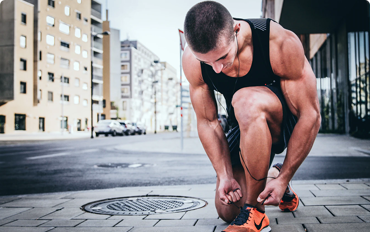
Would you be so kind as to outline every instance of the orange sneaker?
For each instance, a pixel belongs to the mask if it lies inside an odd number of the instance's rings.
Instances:
[[[294,192],[290,184],[288,184],[287,188],[279,205],[279,207],[282,211],[287,212],[291,212],[295,211],[298,207],[299,203],[299,199],[298,195]],[[281,171],[282,164],[280,163],[278,163],[272,166],[274,167],[280,171]]]
[[[259,210],[251,205],[245,204],[240,213],[236,218],[223,232],[270,232],[271,230],[270,226],[269,225],[269,220],[265,212]]]

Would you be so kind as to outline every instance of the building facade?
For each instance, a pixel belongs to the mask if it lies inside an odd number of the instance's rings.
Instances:
[[[357,137],[370,138],[370,68],[369,59],[370,43],[369,39],[370,21],[369,13],[370,9],[369,1],[363,0],[354,0],[350,2],[343,0],[334,1],[328,0],[297,1],[291,0],[263,0],[262,5],[263,17],[269,17],[274,19],[284,27],[296,33],[299,37],[304,47],[306,56],[310,63],[317,79],[317,91],[320,102],[322,120],[320,132],[346,133]]]
[[[77,0],[64,1],[44,0],[9,0],[1,2],[0,7],[1,16],[0,23],[2,28],[0,39],[0,51],[2,55],[0,61],[0,133],[9,133],[21,131],[34,132],[42,131],[51,132],[67,130],[72,131],[87,130],[90,125],[91,74],[90,70],[91,64],[90,52],[91,48],[90,32],[92,27],[93,16],[96,12],[92,8],[96,0],[87,1]],[[95,42],[94,47],[100,46]]]

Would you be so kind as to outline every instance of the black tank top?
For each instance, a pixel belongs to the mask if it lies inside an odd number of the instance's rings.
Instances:
[[[226,101],[229,125],[233,127],[237,125],[237,122],[234,114],[234,110],[231,104],[232,98],[235,92],[244,87],[272,85],[280,88],[280,77],[274,74],[271,67],[269,56],[269,45],[270,23],[271,19],[266,19],[262,18],[256,19],[245,19],[233,18],[236,20],[244,20],[250,25],[252,33],[253,51],[253,58],[250,70],[246,75],[238,78],[228,76],[221,72],[222,73],[216,74],[211,66],[201,62],[201,68],[203,79],[210,89],[214,90],[224,95]]]

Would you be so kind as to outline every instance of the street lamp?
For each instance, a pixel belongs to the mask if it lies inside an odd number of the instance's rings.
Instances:
[[[93,47],[94,39],[100,35],[109,35],[110,33],[109,31],[105,31],[101,33],[97,33],[97,34],[92,36],[91,41],[91,139],[93,139],[94,138],[93,133],[93,98],[92,100],[93,96]]]

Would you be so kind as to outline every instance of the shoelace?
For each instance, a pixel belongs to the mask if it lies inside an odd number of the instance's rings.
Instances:
[[[241,212],[240,213],[234,220],[231,224],[232,225],[242,225],[248,221],[249,220],[250,214],[251,209],[249,207],[246,209],[241,208]]]

